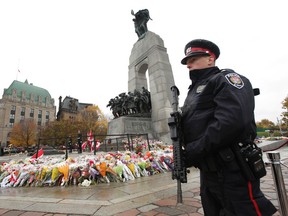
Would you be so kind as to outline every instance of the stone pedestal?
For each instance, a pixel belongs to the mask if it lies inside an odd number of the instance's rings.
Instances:
[[[108,124],[108,135],[127,134],[148,134],[149,139],[153,139],[155,137],[153,136],[152,123],[151,118],[147,117],[133,117],[124,116],[111,120]]]

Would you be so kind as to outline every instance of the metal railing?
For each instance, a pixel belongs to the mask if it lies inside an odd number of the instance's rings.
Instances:
[[[281,167],[281,165],[287,167],[284,163],[281,162],[280,153],[275,151],[270,151],[272,152],[267,152],[266,154],[269,161],[268,164],[270,164],[275,186],[276,188],[277,196],[279,204],[279,211],[281,215],[282,216],[288,216],[288,202],[286,190],[282,172]]]
[[[149,136],[146,132],[145,134],[94,134],[92,135],[93,139],[93,150],[95,156],[97,151],[96,147],[96,143],[97,137],[105,137],[102,142],[102,151],[106,151],[105,152],[109,151],[107,146],[115,146],[115,151],[121,150],[125,150],[134,151],[134,145],[133,138],[142,137],[143,137],[143,139],[147,140],[147,145],[149,152],[151,149],[149,141]],[[77,142],[78,148],[77,146],[78,153],[82,153],[82,148],[83,140],[87,140],[90,136],[83,136],[80,132],[77,137],[67,136],[69,137],[63,137],[43,138],[39,137],[38,142],[36,148],[36,160],[38,157],[38,153],[40,149],[41,143],[41,142],[49,140],[64,140],[65,142],[65,159],[69,158],[68,157],[68,150],[69,148],[69,153],[72,153],[72,148],[70,148],[69,141],[71,145],[72,144],[72,140],[76,140]],[[123,143],[124,138],[125,139],[127,140],[127,145],[126,147]]]

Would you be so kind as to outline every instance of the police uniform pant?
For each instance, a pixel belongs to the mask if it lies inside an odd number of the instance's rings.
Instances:
[[[276,211],[276,209],[270,201],[265,197],[260,189],[260,180],[251,181],[247,181],[239,170],[228,170],[224,170],[215,172],[204,171],[200,171],[200,179],[201,185],[200,192],[202,204],[204,211],[205,216],[269,216],[273,215]]]

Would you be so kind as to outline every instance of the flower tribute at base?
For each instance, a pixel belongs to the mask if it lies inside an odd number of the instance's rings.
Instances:
[[[134,152],[127,151],[119,152],[98,152],[97,155],[85,154],[74,157],[68,157],[66,161],[64,156],[45,156],[45,155],[37,159],[29,157],[18,160],[12,160],[9,162],[3,162],[0,167],[0,186],[4,188],[7,187],[16,187],[65,186],[74,185],[85,186],[96,185],[100,183],[119,182],[126,182],[138,178],[171,171],[173,164],[171,146],[165,145],[158,141],[150,142],[153,150],[148,151],[146,146],[140,142],[136,142],[137,147]]]

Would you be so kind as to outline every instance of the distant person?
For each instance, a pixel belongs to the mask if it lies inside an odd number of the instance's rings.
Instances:
[[[188,94],[182,108],[182,120],[183,137],[185,145],[185,163],[187,167],[193,166],[200,169],[200,193],[205,216],[236,216],[270,216],[277,211],[270,201],[265,197],[260,189],[260,178],[266,174],[265,166],[262,159],[262,154],[256,154],[256,159],[255,164],[259,165],[259,170],[253,170],[253,166],[249,167],[248,163],[244,161],[240,152],[240,148],[248,147],[249,152],[260,150],[252,148],[254,140],[256,136],[256,126],[254,118],[254,93],[250,81],[245,77],[230,69],[225,69],[221,70],[214,65],[220,54],[220,51],[217,45],[210,41],[202,39],[196,39],[189,42],[185,47],[185,56],[180,63],[187,66],[192,83],[189,88]]]

